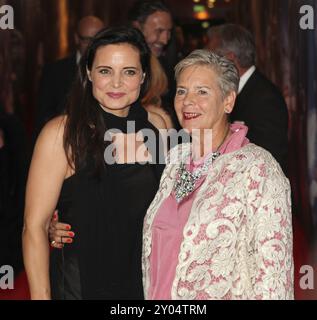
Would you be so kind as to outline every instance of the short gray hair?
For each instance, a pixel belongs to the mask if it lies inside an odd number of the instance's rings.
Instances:
[[[218,78],[217,80],[223,99],[227,97],[231,92],[238,93],[239,82],[240,80],[238,71],[236,67],[233,62],[224,57],[222,57],[213,52],[206,50],[199,49],[194,51],[185,58],[178,63],[175,68],[175,75],[176,81],[182,72],[187,68],[191,66],[207,66],[211,68],[217,74]]]
[[[220,40],[219,45],[215,52],[221,55],[225,55],[231,52],[235,55],[239,63],[242,68],[249,68],[255,64],[256,56],[256,50],[254,38],[252,34],[248,30],[243,27],[239,25],[233,24],[225,24],[218,26],[212,27],[207,31],[207,35],[209,39],[216,37]]]

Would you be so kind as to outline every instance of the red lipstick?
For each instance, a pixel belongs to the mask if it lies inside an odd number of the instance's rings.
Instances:
[[[183,115],[184,119],[187,120],[192,120],[197,118],[202,114],[194,113],[184,112]]]

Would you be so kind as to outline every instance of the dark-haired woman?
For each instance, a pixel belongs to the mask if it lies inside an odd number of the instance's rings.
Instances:
[[[127,121],[134,121],[135,129],[132,134],[148,129],[154,130],[157,141],[160,137],[157,128],[164,128],[164,121],[159,116],[148,113],[141,107],[140,101],[150,78],[150,52],[141,33],[131,28],[115,28],[101,31],[91,43],[81,64],[81,70],[77,85],[71,95],[66,115],[54,119],[45,126],[37,141],[30,170],[27,188],[24,231],[23,236],[24,258],[32,299],[143,299],[141,263],[141,252],[143,217],[157,190],[161,171],[159,165],[155,165],[138,158],[138,152],[134,163],[122,155],[120,150],[126,150],[128,137],[131,132],[127,132]],[[76,232],[76,241],[60,251],[53,251],[50,258],[48,243],[48,229],[54,208],[59,208],[62,221],[69,223]],[[104,154],[110,143],[104,141],[105,132],[110,129],[119,129],[123,135],[123,149],[118,148],[114,150],[117,161],[113,164],[105,163]],[[155,157],[156,151],[144,141],[143,146],[151,158]]]

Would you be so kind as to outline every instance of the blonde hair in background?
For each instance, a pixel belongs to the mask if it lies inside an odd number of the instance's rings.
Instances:
[[[156,57],[152,54],[151,57],[151,79],[149,88],[146,93],[143,99],[142,100],[142,105],[146,107],[146,106],[153,105],[159,107],[161,106],[161,96],[165,94],[167,90],[168,86],[168,80],[166,75],[160,63]]]

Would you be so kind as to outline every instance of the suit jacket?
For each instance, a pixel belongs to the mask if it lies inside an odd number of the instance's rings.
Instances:
[[[231,115],[231,121],[242,121],[248,126],[249,131],[247,136],[251,142],[268,150],[275,158],[286,173],[287,161],[288,137],[288,112],[286,104],[282,95],[276,86],[262,74],[257,69],[252,75],[239,95],[238,95],[234,109]]]
[[[40,84],[38,102],[38,107],[36,121],[36,130],[38,133],[47,121],[61,114],[64,110],[67,97],[77,72],[76,55],[75,54],[66,58],[44,66]]]

